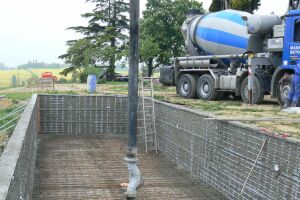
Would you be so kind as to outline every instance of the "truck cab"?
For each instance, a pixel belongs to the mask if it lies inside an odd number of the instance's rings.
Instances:
[[[281,67],[284,69],[288,69],[297,70],[298,66],[300,63],[300,10],[292,10],[285,16],[286,20],[286,25],[284,37],[283,58],[283,63]]]
[[[278,101],[282,105],[286,98],[290,89],[290,84],[292,77],[294,73],[300,74],[300,10],[299,8],[300,4],[298,4],[297,8],[295,7],[296,10],[291,10],[284,16],[285,20],[285,24],[283,38],[282,62],[281,67],[277,69],[274,73],[272,83],[272,97],[277,97]]]

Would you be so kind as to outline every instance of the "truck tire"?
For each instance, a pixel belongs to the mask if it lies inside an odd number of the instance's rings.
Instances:
[[[190,74],[185,74],[181,76],[178,83],[178,91],[181,97],[188,98],[195,98],[196,96],[196,80],[194,76]]]
[[[213,78],[211,75],[207,74],[200,76],[197,83],[197,94],[200,99],[208,101],[211,100],[217,100],[218,96],[218,91],[215,87],[215,83]]]
[[[282,108],[287,98],[289,92],[291,88],[291,86],[292,76],[288,76],[286,77],[282,77],[278,83],[276,88],[277,92],[277,96],[278,102]]]
[[[257,77],[254,77],[254,89],[253,102],[251,103],[256,104],[261,104],[264,98],[264,93],[260,83]],[[243,81],[241,87],[241,95],[243,102],[248,103],[249,103],[248,94],[248,77],[246,77]]]

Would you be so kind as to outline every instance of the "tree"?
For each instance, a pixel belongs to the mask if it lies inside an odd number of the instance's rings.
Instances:
[[[227,1],[227,3],[231,9],[239,10],[248,12],[253,13],[253,11],[258,9],[260,5],[260,0],[213,0],[210,6],[209,11],[212,12],[216,12],[224,9],[225,7],[225,1]]]
[[[157,67],[158,66],[153,67],[153,64],[154,58],[158,56],[160,50],[158,45],[154,40],[154,39],[150,37],[144,36],[144,38],[141,38],[140,45],[140,60],[147,63],[147,76],[150,77],[152,76],[153,69]]]
[[[87,27],[82,26],[72,27],[68,28],[83,34],[87,40],[89,40],[94,47],[90,49],[95,50],[96,47],[96,51],[98,55],[91,55],[99,58],[98,61],[100,60],[107,65],[108,69],[108,74],[111,79],[114,77],[115,71],[115,64],[117,60],[123,57],[127,47],[128,41],[128,37],[126,33],[129,27],[129,21],[126,13],[130,12],[129,11],[129,3],[124,0],[87,0],[87,2],[91,2],[96,4],[96,8],[92,12],[83,14],[82,17],[89,19]],[[93,50],[88,53],[94,54]],[[90,64],[96,64],[91,62]]]
[[[84,38],[84,39],[69,41],[68,44],[69,47],[66,54],[59,56],[60,59],[64,59],[66,64],[70,67],[64,69],[60,74],[66,76],[70,73],[72,73],[77,77],[82,75],[83,73],[84,68],[92,64],[93,66],[97,66],[96,64],[99,59],[96,48],[89,39]]]
[[[223,1],[221,0],[213,0],[209,8],[209,11],[212,12],[216,12],[222,10],[222,5]]]
[[[155,60],[158,65],[163,64],[170,64],[173,59],[178,56],[183,54],[184,50],[184,41],[180,31],[181,26],[186,18],[186,12],[192,8],[199,9],[203,11],[202,4],[195,0],[148,0],[148,2],[146,5],[146,9],[143,13],[144,17],[141,22],[141,35],[142,39],[141,44],[143,46],[152,45],[156,44],[155,51],[151,52],[152,56],[147,56],[148,61]],[[146,53],[149,55],[151,53]],[[154,55],[157,53],[157,56]],[[158,53],[156,52],[158,49]]]
[[[253,11],[258,9],[260,6],[261,5],[260,0],[251,0],[250,7],[251,12],[253,13]]]
[[[230,3],[231,8],[237,10],[246,11],[251,12],[250,8],[251,2],[248,0],[231,0]]]

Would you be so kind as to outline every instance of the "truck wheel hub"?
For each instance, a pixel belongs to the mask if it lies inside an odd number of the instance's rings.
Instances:
[[[201,96],[206,97],[209,95],[210,91],[210,87],[208,83],[206,82],[202,83],[202,84],[200,88],[200,90]]]
[[[203,87],[204,94],[205,92],[206,94],[209,92],[209,88],[208,84],[205,84]]]
[[[183,88],[184,92],[188,92],[189,90],[189,85],[186,81],[183,85]]]
[[[290,90],[290,85],[288,84],[286,85],[284,85],[281,89],[281,98],[282,100],[286,100],[289,92]]]

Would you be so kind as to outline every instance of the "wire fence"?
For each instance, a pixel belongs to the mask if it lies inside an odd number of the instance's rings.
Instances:
[[[0,134],[1,134],[8,131],[13,130],[13,128],[17,125],[18,121],[22,114],[26,106],[26,104],[24,103],[20,103],[18,104],[12,105],[12,106],[5,109],[3,110],[9,111],[9,112],[0,118]]]

